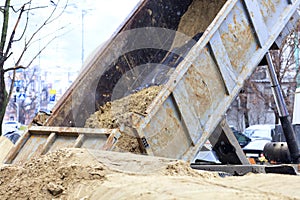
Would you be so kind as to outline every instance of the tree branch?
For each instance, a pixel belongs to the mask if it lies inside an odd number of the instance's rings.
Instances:
[[[55,20],[57,17],[53,19],[52,18],[57,8],[57,6],[55,6],[51,13],[48,17],[43,23],[30,37],[28,41],[25,41],[24,48],[19,57],[15,65],[19,65],[24,55],[27,50],[35,41],[32,40],[35,38],[35,37],[41,30],[44,27]],[[36,59],[38,55],[40,55],[43,49],[44,50],[50,43],[49,41],[41,51],[38,52],[27,66],[27,67]],[[58,15],[60,16],[64,11],[67,5],[68,1],[67,2],[65,6],[64,5],[63,11]],[[58,37],[56,36],[50,41],[54,41],[53,40]],[[27,21],[29,20],[28,13],[27,14]],[[61,29],[65,28],[63,27],[59,29]]]
[[[14,67],[13,67],[5,69],[4,68],[4,72],[13,71],[13,70],[22,69],[27,69],[27,67],[23,67],[22,65]]]
[[[13,91],[13,88],[16,75],[16,70],[13,70],[13,75],[9,90],[8,97],[8,99],[10,99]]]
[[[43,52],[41,51],[44,51],[49,44],[58,37],[56,36],[49,41],[48,42],[43,48],[39,50],[37,54],[33,57],[26,67],[27,68],[31,65],[36,58]]]
[[[4,18],[2,25],[1,41],[0,44],[0,64],[2,70],[3,68],[4,62],[6,59],[5,55],[4,54],[4,46],[5,48],[7,34],[8,28],[9,12],[10,0],[6,0],[4,9],[3,14],[3,20]]]
[[[16,30],[21,19],[22,14],[24,11],[25,3],[22,7],[17,20],[13,30],[10,37],[7,48],[6,49],[6,53],[5,51],[4,57],[6,58],[11,48],[13,41]]]

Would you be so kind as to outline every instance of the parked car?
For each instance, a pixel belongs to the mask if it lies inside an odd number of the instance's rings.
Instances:
[[[272,138],[275,134],[275,125],[269,124],[264,124],[262,125],[254,125],[249,127],[245,129],[244,134],[245,135],[251,139],[251,140],[247,145],[242,148],[244,152],[248,158],[254,158],[256,162],[261,161],[264,159],[263,151],[265,144],[272,141]]]
[[[2,124],[3,132],[3,136],[7,137],[9,139],[15,144],[17,141],[21,136],[23,132],[24,131],[20,131],[19,129],[21,125],[19,122],[15,121],[6,121]]]
[[[241,132],[237,130],[233,127],[230,127],[238,142],[241,147],[242,148],[248,144],[251,140],[250,138],[245,135]]]

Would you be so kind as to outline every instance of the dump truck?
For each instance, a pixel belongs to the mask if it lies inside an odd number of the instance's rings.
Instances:
[[[297,11],[300,0],[141,0],[108,41],[95,52],[75,81],[54,107],[50,115],[38,114],[28,130],[6,156],[4,163],[21,163],[31,158],[65,147],[87,148],[114,151],[131,151],[139,154],[180,159],[191,162],[208,141],[219,152],[222,163],[240,164],[245,165],[249,163],[225,121],[224,116],[231,103],[237,96],[245,81],[259,64],[272,46],[280,46],[292,29],[297,28],[299,17]],[[102,113],[111,117],[109,122],[98,121]],[[108,114],[113,112],[117,117]],[[139,109],[130,105],[137,105]],[[139,99],[136,103],[133,98]]]

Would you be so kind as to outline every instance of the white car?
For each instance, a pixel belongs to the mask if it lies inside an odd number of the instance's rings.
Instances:
[[[15,121],[4,121],[2,125],[2,135],[6,137],[12,141],[15,144],[22,134],[22,130],[21,132],[19,129],[21,125],[19,122]]]
[[[245,129],[244,134],[252,140],[244,147],[243,146],[243,150],[247,157],[252,158],[254,158],[257,162],[260,158],[264,157],[263,152],[264,147],[267,143],[272,141],[272,137],[274,136],[275,132],[275,125],[271,124],[265,124],[261,125],[254,125],[249,127]]]
[[[16,121],[4,121],[2,125],[3,129],[3,133],[6,134],[4,133],[9,132],[17,130],[20,128],[20,123]]]

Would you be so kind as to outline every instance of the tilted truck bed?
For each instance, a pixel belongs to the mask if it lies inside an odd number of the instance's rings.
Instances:
[[[101,144],[107,144],[106,138],[110,139],[108,150],[114,150],[120,136],[129,135],[137,137],[142,153],[150,155],[181,159],[191,161],[207,140],[218,124],[243,85],[244,81],[248,78],[277,38],[281,41],[286,32],[282,32],[287,24],[290,27],[296,26],[293,17],[299,5],[300,0],[221,0],[217,1],[203,0],[146,0],[140,2],[125,22],[107,43],[98,50],[77,79],[56,105],[50,117],[44,125],[36,129],[33,125],[6,158],[6,163],[21,162],[35,155],[31,147],[35,145],[35,149],[42,149],[36,154],[41,154],[55,148],[56,142],[60,148],[67,146],[55,141],[59,137],[73,137],[73,141],[80,147],[76,142],[76,138],[84,143],[85,139],[78,137],[87,130],[82,128],[90,115],[96,111],[98,107],[111,99],[117,91],[118,81],[136,67],[138,75],[145,71],[149,74],[157,68],[146,67],[149,63],[156,64],[161,63],[167,53],[184,44],[198,33],[204,32],[201,38],[188,48],[186,52],[179,52],[183,59],[175,68],[170,67],[170,75],[157,95],[148,107],[144,114],[130,113],[131,124],[123,124],[116,129],[117,137],[111,135],[111,130],[106,128],[107,137],[97,137]],[[78,127],[80,133],[76,134],[67,131],[63,134],[59,134],[58,127]],[[85,148],[101,148],[97,145],[81,145]],[[31,142],[32,138],[40,136],[38,144]],[[178,37],[184,41],[180,45],[176,44]],[[105,129],[101,129],[100,133],[104,133]],[[22,154],[22,158],[17,157]]]

